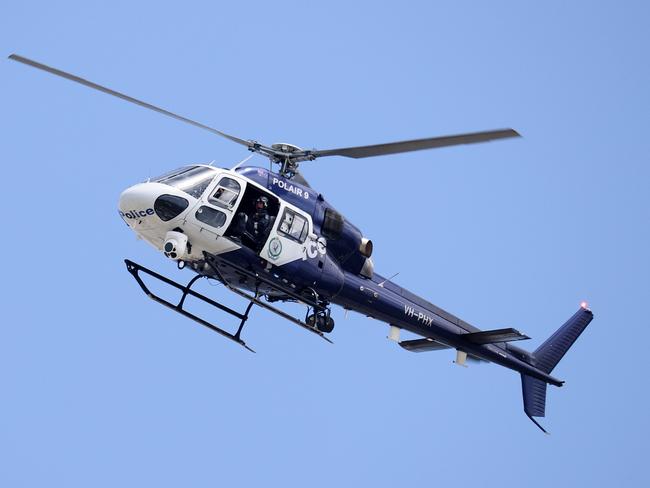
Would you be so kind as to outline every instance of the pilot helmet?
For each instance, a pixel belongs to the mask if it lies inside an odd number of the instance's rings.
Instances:
[[[255,209],[258,211],[265,210],[268,208],[268,198],[264,196],[261,196],[256,199],[255,205]]]

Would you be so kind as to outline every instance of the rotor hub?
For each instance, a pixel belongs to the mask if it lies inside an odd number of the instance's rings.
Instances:
[[[299,162],[312,159],[308,152],[295,145],[287,143],[276,143],[271,145],[272,152],[269,156],[272,162],[277,163],[281,166],[280,171],[281,175],[289,179],[294,177],[298,171]]]
[[[303,149],[295,145],[287,143],[275,143],[270,146],[274,149],[279,152],[291,154],[304,151],[303,150]]]

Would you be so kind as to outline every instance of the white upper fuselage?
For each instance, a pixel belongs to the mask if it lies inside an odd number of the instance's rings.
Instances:
[[[268,195],[273,201],[274,223],[264,241],[259,243],[259,255],[277,266],[325,252],[325,243],[314,234],[312,216],[273,194],[266,188],[234,171],[205,165],[194,165],[180,169],[146,182],[134,185],[123,192],[119,200],[119,214],[131,229],[141,238],[158,250],[164,252],[166,242],[175,231],[185,235],[190,244],[184,252],[171,258],[190,262],[202,259],[204,250],[214,255],[235,250],[241,247],[241,240],[224,235],[235,219],[249,212],[249,202],[243,201],[251,195]],[[299,223],[301,229],[295,230]]]

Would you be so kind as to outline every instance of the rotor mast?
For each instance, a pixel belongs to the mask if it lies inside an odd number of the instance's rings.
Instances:
[[[287,143],[275,143],[270,147],[277,152],[269,156],[272,163],[280,164],[280,170],[279,174],[286,178],[290,179],[294,177],[298,172],[299,163],[303,161],[312,160],[316,158],[309,156],[309,151],[305,151],[297,146]]]

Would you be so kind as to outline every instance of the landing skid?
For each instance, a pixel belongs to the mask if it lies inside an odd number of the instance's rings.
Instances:
[[[221,275],[216,267],[210,263],[222,282],[227,288],[249,301],[244,313],[238,312],[191,289],[194,283],[205,276],[196,275],[185,285],[180,284],[141,265],[127,259],[125,263],[128,271],[134,278],[145,294],[155,301],[215,332],[240,345],[251,352],[255,352],[241,338],[241,333],[248,318],[253,305],[257,305],[270,311],[318,335],[328,342],[332,342],[327,338],[316,328],[295,318],[279,309],[261,301],[257,295],[251,295],[232,286]],[[205,320],[182,308],[188,295],[196,298],[240,320],[237,331],[233,334],[212,323]],[[154,294],[146,285],[142,279],[141,272],[181,291],[182,295],[180,300],[176,305]]]

